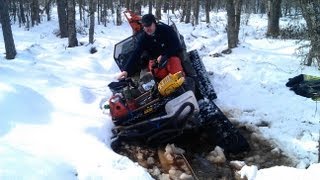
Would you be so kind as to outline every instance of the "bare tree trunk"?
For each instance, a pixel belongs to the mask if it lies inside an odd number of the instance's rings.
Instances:
[[[181,17],[180,22],[183,22],[186,16],[187,6],[187,0],[181,0],[182,2],[181,6],[182,12],[182,13]]]
[[[31,24],[32,26],[37,25],[40,23],[39,7],[39,3],[38,0],[32,0],[31,5]]]
[[[176,8],[176,1],[175,0],[171,0],[171,11],[173,15],[174,13],[174,12]]]
[[[161,14],[162,0],[156,0],[156,8],[155,15],[160,21],[161,19]]]
[[[97,20],[99,26],[101,22],[101,20],[100,22],[101,18],[101,11],[102,13],[101,2],[103,0],[96,0],[96,8],[98,9],[94,10],[97,12]]]
[[[114,14],[115,12],[113,4],[113,0],[109,0],[108,3],[109,1],[109,6],[111,10],[111,13]]]
[[[16,50],[12,33],[9,14],[8,10],[7,1],[5,0],[0,0],[0,19],[2,26],[3,36],[5,45],[6,53],[6,59],[14,59],[17,53]]]
[[[235,35],[237,45],[239,42],[239,37],[238,39],[240,27],[241,13],[241,9],[243,0],[236,0],[234,1],[235,5]]]
[[[267,0],[261,0],[263,1],[259,1],[259,11],[261,14],[265,14],[266,12],[266,5],[265,1]]]
[[[210,23],[210,0],[206,0],[205,3],[205,9],[206,19],[206,23]]]
[[[148,0],[148,13],[151,14],[152,14],[152,0]]]
[[[252,4],[253,8],[253,13],[256,14],[257,14],[258,10],[258,8],[259,0],[252,0],[253,6]]]
[[[95,18],[96,2],[96,0],[93,0],[89,1],[89,7],[90,19],[89,34],[89,43],[93,44],[94,40],[94,32]]]
[[[121,13],[121,7],[120,2],[117,6],[116,4],[116,25],[119,26],[122,24]]]
[[[66,0],[57,0],[57,9],[59,22],[60,36],[62,38],[68,37],[68,30],[67,17],[66,4]]]
[[[19,8],[21,20],[21,21],[24,25],[26,22],[25,14],[23,4],[23,0],[19,0]]]
[[[216,0],[215,7],[216,5],[216,10],[218,11],[223,8],[224,3],[223,5],[224,1],[222,0]],[[225,1],[226,4],[228,1]]]
[[[279,21],[281,14],[281,0],[268,0],[268,25],[267,36],[277,37],[279,35],[280,31],[279,25]]]
[[[130,0],[130,8],[133,12],[135,8],[135,0]]]
[[[194,3],[194,11],[195,25],[198,25],[199,23],[199,15],[200,5],[199,0],[195,0]]]
[[[81,7],[82,11],[82,19],[83,25],[84,27],[88,27],[89,22],[88,21],[89,18],[87,17],[89,17],[88,12],[85,8],[87,5],[86,3],[88,2],[85,0],[83,0],[82,3],[82,9]]]
[[[164,0],[163,5],[163,12],[166,13],[168,12],[169,8],[169,4],[168,0]]]
[[[76,30],[75,13],[75,1],[73,0],[67,0],[67,6],[68,24],[68,47],[73,47],[78,46],[78,42],[76,34]]]
[[[79,9],[79,18],[81,22],[83,20],[83,16],[82,12],[83,8],[82,10],[83,6],[82,8],[83,4],[83,0],[78,0],[79,7],[78,11]]]
[[[185,17],[186,15],[185,22],[186,23],[190,23],[191,15],[191,6],[192,4],[191,0],[186,0],[186,12]]]
[[[141,1],[143,0],[136,0],[134,7],[134,12],[139,15],[141,15],[141,8],[142,2]]]
[[[227,30],[228,44],[228,48],[233,48],[237,46],[237,42],[236,37],[234,30],[236,26],[235,21],[235,17],[234,4],[233,0],[227,0],[226,4],[227,16]]]
[[[103,22],[103,23],[106,28],[107,22],[107,14],[108,16],[107,11],[107,0],[103,0],[104,4],[103,2],[103,16],[102,14]]]
[[[12,11],[12,15],[10,16],[13,16],[13,20],[15,24],[16,23],[17,15],[17,6],[15,1],[11,1],[11,4],[10,5],[12,10],[10,11]]]
[[[26,16],[26,25],[25,26],[28,31],[30,28],[30,18],[27,14]]]
[[[51,5],[53,1],[54,0],[46,0],[45,10],[47,17],[47,21],[51,21]]]
[[[130,7],[130,0],[125,0],[125,6],[127,10],[131,10]]]
[[[317,60],[318,66],[320,67],[320,16],[320,0],[311,1],[305,0],[300,0],[302,12],[307,25],[308,31],[308,36],[310,40],[310,44],[311,46],[309,52],[305,61],[305,64],[310,66],[312,64],[313,60],[313,59]]]

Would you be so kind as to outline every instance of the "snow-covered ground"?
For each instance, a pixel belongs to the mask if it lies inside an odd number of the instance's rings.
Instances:
[[[100,100],[111,95],[106,85],[114,80],[119,70],[113,59],[113,45],[131,34],[131,29],[126,22],[120,27],[110,23],[105,27],[97,25],[95,34],[97,53],[91,55],[87,36],[78,34],[78,40],[85,44],[74,48],[67,48],[67,39],[60,39],[53,34],[59,29],[56,15],[51,22],[44,22],[28,31],[13,24],[12,27],[18,56],[14,60],[8,61],[4,58],[5,49],[1,32],[0,35],[0,123],[0,179],[148,179],[152,179],[147,171],[127,158],[114,153],[110,147],[110,131],[113,126],[110,117],[102,113],[99,107]],[[312,179],[320,179],[320,164],[316,164],[318,160],[317,144],[320,127],[319,123],[320,115],[315,101],[296,95],[285,86],[288,78],[301,74],[320,75],[316,67],[307,67],[300,65],[301,61],[296,55],[297,43],[293,40],[264,39],[267,21],[266,16],[251,15],[247,25],[242,24],[240,35],[241,44],[230,55],[214,58],[210,55],[227,48],[227,42],[225,29],[226,13],[211,13],[212,24],[208,25],[203,23],[195,27],[181,23],[172,16],[180,31],[184,35],[188,50],[198,49],[205,65],[214,74],[211,78],[218,96],[216,103],[224,111],[231,115],[234,120],[253,126],[263,122],[270,126],[256,128],[264,137],[276,143],[281,150],[296,162],[296,167],[275,167],[259,170],[253,166],[246,166],[240,171],[250,179]],[[282,25],[289,21],[281,21]]]

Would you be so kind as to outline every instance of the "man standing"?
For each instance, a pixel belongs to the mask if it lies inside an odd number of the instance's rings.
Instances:
[[[156,22],[154,15],[150,14],[147,14],[142,17],[141,21],[143,26],[143,32],[138,37],[135,48],[133,52],[131,57],[128,59],[127,64],[123,67],[122,71],[118,77],[118,79],[125,78],[132,75],[142,68],[137,66],[141,63],[140,58],[143,53],[146,53],[150,61],[149,62],[148,70],[151,71],[153,68],[154,76],[158,79],[162,79],[169,74],[174,74],[180,71],[184,72],[183,71],[180,58],[177,56],[182,49],[177,33],[169,26],[165,24]]]

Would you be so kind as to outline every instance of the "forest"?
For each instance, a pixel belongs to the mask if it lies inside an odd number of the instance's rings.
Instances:
[[[11,24],[18,24],[22,28],[30,29],[46,20],[50,22],[52,10],[56,10],[59,18],[59,32],[56,34],[62,38],[68,38],[69,47],[78,46],[77,33],[81,32],[85,27],[89,27],[89,42],[94,44],[94,37],[95,23],[107,26],[107,23],[111,21],[118,25],[123,24],[122,13],[125,10],[129,10],[141,15],[143,7],[148,7],[148,13],[154,13],[157,18],[161,21],[161,14],[171,11],[181,22],[190,23],[195,26],[201,21],[210,22],[209,12],[227,11],[227,24],[226,28],[228,35],[228,48],[235,48],[239,43],[238,36],[242,18],[249,19],[251,14],[268,14],[268,26],[266,36],[272,38],[279,38],[309,40],[310,43],[301,48],[306,48],[309,50],[303,54],[304,64],[310,66],[313,62],[320,67],[320,0],[213,0],[115,0],[16,0],[0,0],[0,15],[4,40],[6,49],[6,59],[14,59],[16,55],[15,44],[12,35]],[[292,24],[289,28],[281,29],[279,23],[279,18],[284,17],[290,17],[293,19],[299,16],[303,16],[306,25]],[[42,18],[46,14],[46,19]],[[156,12],[152,12],[154,8]]]

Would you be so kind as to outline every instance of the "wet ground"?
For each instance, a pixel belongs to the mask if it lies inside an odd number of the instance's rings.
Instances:
[[[205,140],[206,134],[201,133],[195,134],[187,134],[175,141],[174,144],[169,144],[162,147],[153,148],[138,144],[129,144],[122,142],[120,146],[114,150],[118,153],[128,157],[147,169],[151,176],[157,179],[190,179],[217,180],[242,179],[246,179],[246,177],[241,178],[238,172],[244,165],[255,165],[258,169],[262,168],[266,168],[278,165],[295,166],[295,163],[278,148],[274,143],[264,139],[258,131],[256,126],[236,125],[243,135],[249,142],[251,150],[248,152],[244,152],[237,154],[224,154],[222,148],[217,148]],[[262,124],[257,126],[267,127],[269,124]]]

